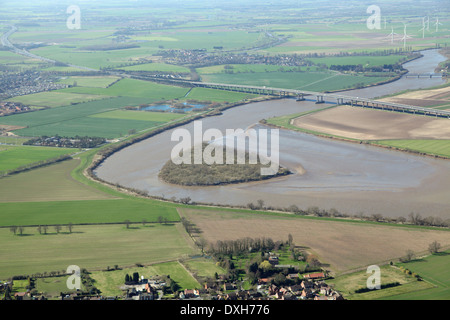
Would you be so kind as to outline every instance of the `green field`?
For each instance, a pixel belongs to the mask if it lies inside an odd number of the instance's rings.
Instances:
[[[43,147],[27,146],[12,146],[0,145],[0,171],[6,171],[35,163],[57,157],[63,155],[73,153],[74,151],[73,149],[63,148]]]
[[[394,287],[371,291],[363,293],[355,293],[355,290],[366,288],[368,279],[371,274],[366,273],[366,270],[336,277],[335,279],[328,280],[327,283],[332,284],[336,290],[342,293],[345,299],[352,300],[383,300],[402,295],[406,295],[419,291],[433,289],[433,285],[424,281],[419,281],[414,277],[401,272],[397,267],[389,266],[380,266],[381,285],[384,285],[397,282],[401,284]]]
[[[108,76],[71,76],[67,77],[62,77],[58,82],[63,84],[72,85],[76,84],[76,86],[85,87],[95,87],[104,88],[111,84],[119,79],[118,77]]]
[[[391,297],[392,299],[401,300],[413,299],[414,300],[446,300],[450,299],[450,251],[445,251],[423,258],[417,259],[407,263],[399,264],[405,268],[421,276],[426,281],[435,286],[434,288],[424,291],[412,292],[407,294]]]
[[[105,99],[105,96],[101,95],[93,94],[83,94],[63,92],[53,91],[48,92],[41,92],[39,93],[15,97],[8,100],[9,101],[19,102],[29,106],[46,107],[56,107],[65,106],[76,103],[80,103],[94,100],[98,100]]]
[[[193,88],[188,94],[185,98],[185,100],[193,99],[194,100],[202,101],[223,102],[227,102],[231,103],[236,102],[247,99],[251,99],[257,97],[257,95],[245,93],[234,92],[204,88]]]
[[[118,265],[122,267],[140,263],[145,264],[176,259],[193,253],[193,249],[180,234],[179,225],[164,225],[154,224],[145,226],[141,225],[126,229],[125,225],[79,226],[74,226],[71,234],[64,226],[58,234],[53,228],[49,228],[47,234],[39,234],[36,227],[25,228],[23,235],[15,235],[7,228],[0,228],[0,240],[2,244],[0,251],[0,256],[9,258],[0,260],[0,279],[4,279],[14,275],[30,274],[64,270],[70,265],[76,265],[81,268],[105,270],[109,266]]]
[[[373,141],[373,143],[402,149],[403,150],[413,151],[423,153],[447,157],[450,157],[450,140],[383,140],[379,141]]]
[[[164,63],[144,63],[146,64],[141,64],[119,68],[119,69],[127,71],[159,71],[163,72],[184,73],[188,73],[190,72],[189,68],[184,67],[182,66],[172,65]]]
[[[214,261],[203,259],[189,259],[181,262],[169,262],[153,264],[149,266],[139,267],[131,267],[120,270],[106,271],[96,271],[92,272],[91,276],[96,282],[96,287],[101,290],[103,295],[112,296],[120,296],[124,293],[120,288],[124,283],[125,275],[127,274],[131,275],[135,272],[147,279],[169,275],[171,279],[177,282],[181,289],[179,290],[198,288],[202,286],[196,281],[183,266],[183,265],[191,270],[203,272],[198,276],[209,276],[213,277],[215,272],[222,275],[224,271],[222,268],[215,266]]]
[[[360,64],[364,67],[382,66],[385,64],[394,64],[400,62],[408,56],[402,55],[389,55],[387,56],[368,56],[334,57],[312,58],[307,59],[311,61],[316,64],[325,64],[328,68],[332,65],[360,65]]]
[[[22,126],[27,128],[17,130],[13,133],[23,136],[41,136],[45,135],[50,136],[57,135],[70,137],[79,136],[97,136],[111,139],[126,135],[131,129],[140,130],[153,127],[163,123],[159,121],[138,120],[95,117],[89,117],[128,106],[137,106],[143,103],[148,103],[149,99],[141,98],[118,97],[97,101],[87,102],[72,106],[68,106],[5,117],[0,120],[0,124],[4,124]]]
[[[127,220],[137,223],[141,223],[144,219],[149,222],[156,222],[159,216],[165,217],[170,221],[178,221],[179,217],[175,209],[164,205],[155,201],[134,199],[114,199],[112,200],[44,201],[34,202],[4,202],[0,203],[0,226],[24,225],[65,224],[71,223],[75,224],[88,223],[94,224],[105,223],[122,223]]]
[[[218,74],[206,74],[202,76],[202,80],[206,82],[260,86],[291,89],[303,89],[311,91],[317,91],[321,92],[326,91],[342,90],[362,86],[369,85],[390,79],[386,77],[368,77],[361,75],[346,75],[330,72],[275,72],[267,73],[262,77],[260,73],[244,73],[228,74],[224,73]]]
[[[0,181],[0,203],[5,202],[23,202],[46,201],[88,200],[109,199],[117,198],[112,195],[102,192],[95,188],[83,184],[73,178],[70,173],[73,170],[80,164],[80,160],[76,159],[72,159],[17,174],[1,178]]]
[[[276,65],[254,64],[231,64],[227,65],[220,65],[197,68],[196,71],[201,75],[221,73],[255,73],[278,72],[292,72],[305,71],[309,69],[308,71],[315,71],[317,67],[306,67],[286,66]]]
[[[179,119],[185,117],[185,115],[176,113],[168,112],[149,112],[145,111],[125,110],[117,110],[113,111],[102,113],[90,116],[96,118],[115,119],[130,120],[136,120],[157,122],[161,122],[161,123]]]
[[[158,84],[153,82],[131,79],[123,79],[107,88],[79,87],[75,87],[59,90],[57,92],[64,92],[88,94],[137,98],[146,98],[150,104],[150,102],[167,100],[184,97],[188,89],[174,86]]]

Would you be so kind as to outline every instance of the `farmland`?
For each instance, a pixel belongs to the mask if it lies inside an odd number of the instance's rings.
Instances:
[[[65,148],[38,147],[18,146],[5,146],[0,145],[0,171],[6,171],[20,167],[25,166],[45,160],[72,153],[73,150]]]
[[[221,241],[255,237],[268,237],[285,242],[289,233],[298,247],[318,257],[323,267],[335,276],[330,282],[349,299],[448,299],[448,253],[442,253],[402,264],[396,262],[408,250],[425,255],[431,239],[439,241],[445,249],[450,246],[448,228],[412,225],[409,220],[404,223],[375,222],[353,217],[318,217],[271,209],[203,207],[174,197],[167,201],[151,198],[151,192],[126,188],[93,179],[87,168],[115,146],[196,115],[221,114],[214,107],[226,107],[258,98],[255,94],[167,84],[173,79],[298,89],[322,92],[365,87],[392,80],[400,71],[343,71],[330,66],[381,67],[398,64],[413,56],[415,50],[448,46],[448,9],[436,10],[438,1],[430,0],[431,23],[440,18],[439,33],[433,26],[421,33],[423,4],[380,2],[384,12],[392,14],[380,29],[368,29],[366,6],[355,0],[328,6],[316,1],[283,1],[275,5],[252,0],[247,3],[236,1],[208,3],[169,1],[164,3],[81,1],[81,29],[68,30],[67,4],[44,1],[39,4],[6,0],[0,21],[4,33],[13,25],[18,29],[8,38],[15,47],[57,62],[48,62],[17,54],[0,45],[0,93],[12,101],[32,107],[33,111],[1,116],[0,172],[38,163],[64,155],[74,155],[70,159],[0,178],[0,281],[16,276],[63,271],[72,264],[88,269],[102,295],[121,296],[125,275],[136,271],[148,277],[169,275],[183,289],[202,288],[204,279],[228,273],[213,258],[205,259],[197,241],[206,240],[208,245]],[[302,112],[269,119],[268,123],[291,129],[417,152],[450,157],[450,139],[446,119],[411,118],[386,112],[327,106],[316,113]],[[75,137],[80,136],[107,138],[106,144],[89,150],[20,145],[30,138],[43,136]],[[447,86],[430,91],[409,92],[384,99],[442,109],[449,109]],[[366,273],[362,270],[369,264],[381,264],[383,283],[399,282],[401,286],[356,295],[355,290],[365,286]],[[203,111],[149,112],[138,109],[153,104],[170,105],[193,102],[208,105]],[[66,289],[66,277],[37,279],[36,289],[54,297]],[[280,262],[305,268],[306,262],[292,261],[289,251],[280,252]],[[193,237],[184,226],[182,218],[187,218],[201,231]],[[419,273],[425,281],[417,281],[399,270],[401,266]],[[231,260],[244,270],[249,260],[235,255]],[[400,40],[404,21],[410,35],[407,46]],[[14,280],[14,291],[26,291],[26,280]],[[38,87],[43,78],[59,89]],[[246,279],[241,283],[244,289],[256,288]],[[397,33],[392,42],[388,35],[392,27]],[[11,84],[24,91],[5,90]],[[28,77],[34,81],[15,82]]]
[[[319,260],[330,265],[331,269],[337,274],[366,266],[375,263],[388,262],[392,259],[403,256],[408,249],[418,252],[426,251],[430,240],[436,238],[444,246],[450,245],[449,240],[448,230],[425,230],[407,227],[383,225],[342,220],[313,219],[299,216],[255,214],[246,212],[226,211],[215,211],[190,209],[183,210],[182,214],[195,224],[202,232],[202,236],[210,243],[214,243],[219,240],[237,239],[247,237],[270,237],[276,240],[285,240],[286,234],[292,234],[295,244],[306,247],[319,256]],[[368,246],[373,249],[367,251]]]
[[[131,266],[137,263],[151,263],[170,260],[192,253],[192,249],[180,235],[176,225],[158,225],[134,226],[128,229],[123,224],[115,225],[91,226],[74,226],[71,233],[64,226],[58,234],[52,227],[48,229],[47,234],[40,234],[35,227],[26,228],[22,236],[18,235],[14,236],[7,228],[0,228],[0,236],[3,244],[0,250],[1,255],[10,257],[0,262],[0,278],[6,278],[14,274],[30,274],[38,272],[44,272],[64,270],[70,265],[75,264],[81,267],[93,270],[105,270],[107,266]]]

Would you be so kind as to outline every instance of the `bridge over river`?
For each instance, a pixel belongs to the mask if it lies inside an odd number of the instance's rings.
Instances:
[[[399,112],[418,114],[437,117],[442,117],[450,119],[450,111],[402,104],[359,97],[349,96],[338,93],[325,93],[302,90],[267,87],[227,84],[178,80],[166,79],[162,81],[187,85],[197,87],[207,88],[264,95],[268,95],[284,97],[296,97],[297,101],[304,101],[308,97],[314,97],[317,103],[334,103],[340,105],[350,105],[356,107],[362,107],[378,109]]]

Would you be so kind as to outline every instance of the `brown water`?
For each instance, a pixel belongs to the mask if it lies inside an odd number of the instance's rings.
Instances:
[[[169,185],[159,180],[157,176],[160,169],[170,157],[170,152],[177,142],[171,142],[171,130],[124,149],[108,158],[96,171],[97,176],[108,181],[130,187],[148,191],[151,195],[169,198],[189,197],[194,201],[208,203],[242,205],[262,199],[268,205],[279,207],[287,207],[293,204],[305,209],[311,206],[317,206],[324,209],[335,208],[343,212],[354,214],[361,213],[367,214],[380,213],[385,216],[406,216],[413,211],[424,216],[432,215],[450,219],[450,161],[440,160],[398,152],[370,146],[332,140],[286,130],[280,130],[280,164],[296,172],[306,172],[260,182],[211,187],[186,187]],[[289,99],[248,104],[227,110],[222,115],[203,119],[203,129],[216,128],[223,132],[227,129],[246,128],[253,126],[260,128],[259,120],[277,116],[312,110],[324,107],[309,101],[299,102]],[[392,87],[397,91],[413,88],[427,87],[442,83],[443,79],[424,79],[402,78],[396,82],[375,88],[347,91],[345,95],[352,95],[362,97],[375,97],[385,94],[391,93]],[[438,63],[445,59],[435,51],[425,51],[425,57],[404,65],[411,72],[431,72]],[[182,127],[193,132],[193,123]]]

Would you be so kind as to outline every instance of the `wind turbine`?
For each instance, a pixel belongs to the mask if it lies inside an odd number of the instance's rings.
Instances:
[[[397,33],[394,33],[394,29],[392,26],[392,30],[391,33],[387,36],[391,38],[391,45],[394,41],[394,35],[397,35]]]
[[[425,27],[426,29],[425,20],[425,16],[423,19],[423,25],[422,29],[418,30],[421,31],[422,31],[423,37],[424,39]]]
[[[436,28],[436,32],[438,32],[438,29],[439,25],[442,25],[442,23],[439,23],[439,19],[437,16],[436,20],[436,24],[435,22]]]
[[[427,17],[427,30],[429,33],[430,23],[430,19],[428,15]]]
[[[408,38],[412,38],[408,35],[407,34],[406,29],[407,25],[405,23],[404,26],[404,34],[402,38],[400,40],[404,41],[403,42],[403,47],[405,50],[406,46],[406,41]]]

